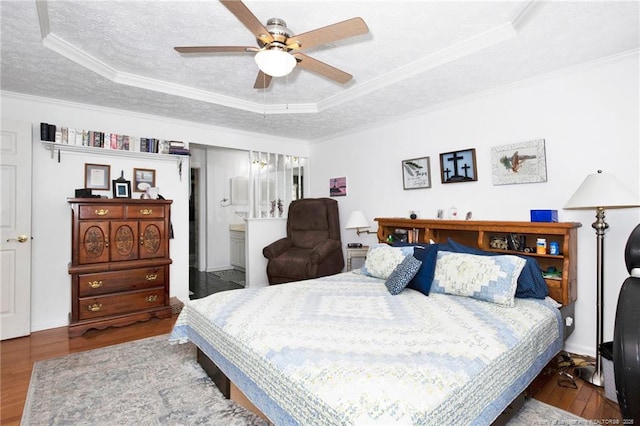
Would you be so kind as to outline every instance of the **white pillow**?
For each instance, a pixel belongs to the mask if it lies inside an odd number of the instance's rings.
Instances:
[[[514,299],[518,278],[526,262],[522,257],[508,255],[488,256],[439,251],[435,267],[434,279],[430,291],[432,293],[443,293],[474,298],[510,307],[515,305]]]
[[[361,268],[360,273],[382,279],[387,280],[396,267],[401,263],[408,254],[412,254],[414,248],[410,246],[404,247],[392,247],[386,244],[381,244],[370,247],[364,266]]]

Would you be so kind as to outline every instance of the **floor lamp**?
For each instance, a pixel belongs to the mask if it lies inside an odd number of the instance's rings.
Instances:
[[[597,287],[596,360],[595,365],[580,366],[575,369],[575,374],[582,379],[587,382],[600,387],[604,386],[604,381],[602,373],[602,363],[599,348],[603,341],[603,321],[604,249],[604,235],[609,226],[605,221],[605,209],[635,207],[640,206],[640,198],[625,188],[624,184],[613,176],[600,170],[595,174],[588,175],[564,207],[566,209],[596,209],[596,220],[592,225],[596,233],[597,252],[596,261],[597,274],[596,279]]]

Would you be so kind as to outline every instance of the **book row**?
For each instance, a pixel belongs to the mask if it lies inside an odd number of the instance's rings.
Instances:
[[[46,123],[40,123],[40,136],[41,140],[63,144],[127,151],[182,155],[191,155],[184,142],[180,141],[151,138],[138,137],[97,131],[83,130],[67,127],[59,127],[55,125]]]

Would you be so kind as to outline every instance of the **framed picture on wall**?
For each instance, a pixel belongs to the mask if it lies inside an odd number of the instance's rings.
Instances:
[[[440,154],[440,161],[441,179],[442,183],[453,183],[477,181],[478,180],[477,176],[476,157],[475,149],[467,149],[465,150],[457,151]]]
[[[402,161],[403,187],[404,190],[412,189],[431,188],[430,162],[430,157],[421,157]]]
[[[110,190],[110,165],[96,164],[85,163],[85,189]]]
[[[547,182],[545,143],[545,139],[539,139],[525,142],[493,147],[491,150],[492,172],[492,177],[493,185],[518,184],[528,183]]]
[[[145,192],[148,187],[156,187],[156,169],[147,169],[133,168],[133,174],[134,178],[133,189],[134,192]],[[140,186],[144,183],[145,185]]]
[[[341,196],[346,196],[347,194],[346,177],[339,177],[335,178],[330,178],[330,197]]]

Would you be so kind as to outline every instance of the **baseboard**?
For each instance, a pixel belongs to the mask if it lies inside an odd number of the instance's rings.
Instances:
[[[215,272],[233,269],[238,269],[231,265],[227,265],[229,266],[220,267],[220,266],[206,269],[206,272]]]

